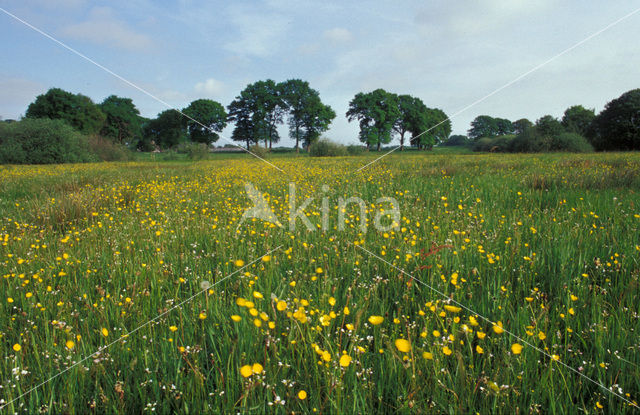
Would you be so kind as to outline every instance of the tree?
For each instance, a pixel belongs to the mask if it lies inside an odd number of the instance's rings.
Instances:
[[[451,122],[446,114],[441,109],[435,108],[429,108],[425,106],[420,112],[420,116],[412,131],[411,144],[420,149],[430,150],[436,144],[442,142],[447,139],[451,133]]]
[[[170,148],[186,140],[187,136],[186,131],[187,124],[184,117],[176,110],[170,109],[159,113],[156,119],[151,120],[145,125],[143,134],[146,141],[154,143],[161,148],[165,149]]]
[[[523,133],[526,129],[533,127],[534,124],[529,120],[525,118],[524,118],[517,120],[512,123],[513,127],[513,131],[515,134],[519,134]]]
[[[28,106],[26,113],[26,118],[38,118],[61,119],[77,130],[85,134],[94,134],[99,132],[105,121],[106,116],[100,109],[89,97],[79,94],[73,94],[58,88],[51,88],[45,94],[37,96],[35,101]]]
[[[593,121],[592,125],[587,134],[589,139],[597,151],[628,150],[640,150],[640,89],[635,89],[626,92],[619,97],[606,104],[605,108]]]
[[[466,135],[451,135],[447,140],[442,143],[443,146],[466,146],[470,144],[471,142]]]
[[[251,141],[258,143],[262,141],[271,148],[273,142],[279,141],[279,135],[277,129],[278,124],[282,124],[284,115],[287,109],[286,103],[283,99],[279,86],[271,79],[264,81],[259,81],[247,86],[228,107],[229,121],[234,121],[236,125],[232,134],[232,139],[239,141],[246,141],[248,147]]]
[[[554,117],[550,115],[545,115],[536,121],[535,125],[537,134],[543,137],[556,137],[565,131],[561,123]]]
[[[418,98],[413,97],[409,95],[399,95],[397,98],[398,108],[400,116],[393,125],[394,132],[398,134],[400,139],[400,151],[403,151],[404,145],[405,133],[413,131],[414,135],[419,134],[419,131],[425,120],[427,108],[422,101]]]
[[[139,110],[136,108],[131,99],[119,97],[115,95],[111,95],[104,100],[99,106],[106,117],[104,124],[100,132],[101,135],[111,138],[121,144],[129,142],[133,139],[140,136],[142,131],[142,119],[139,114]]]
[[[289,136],[295,140],[295,144],[296,152],[299,152],[299,143],[301,140],[306,148],[321,135],[321,133],[327,130],[331,122],[336,116],[335,112],[328,106],[323,104],[320,99],[318,92],[309,86],[308,82],[297,79],[290,79],[278,85],[283,99],[288,109]]]
[[[192,102],[188,107],[183,110],[184,114],[194,119],[199,122],[191,120],[187,120],[187,128],[190,139],[195,142],[204,143],[208,145],[218,140],[220,135],[216,134],[220,132],[226,127],[227,114],[223,106],[219,103],[215,101],[207,99],[199,99]]]
[[[480,115],[473,120],[471,124],[471,128],[468,132],[469,139],[476,140],[482,137],[490,137],[488,138],[504,135],[514,134],[513,133],[515,129],[512,122],[506,119],[496,118],[486,115]]]
[[[361,142],[366,143],[368,148],[376,144],[378,152],[382,144],[388,144],[391,140],[391,134],[393,127],[401,116],[401,114],[398,108],[397,96],[382,89],[379,89],[365,94],[361,93],[356,94],[349,104],[349,108],[346,114],[348,121],[358,120],[360,125],[360,130],[359,137]]]
[[[581,105],[575,105],[568,108],[564,113],[561,123],[567,132],[573,132],[584,136],[587,132],[591,123],[595,117],[595,113],[594,109],[586,109]]]

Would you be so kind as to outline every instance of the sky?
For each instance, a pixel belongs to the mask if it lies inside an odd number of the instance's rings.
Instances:
[[[560,118],[567,107],[578,104],[601,111],[606,103],[631,89],[640,88],[640,11],[502,89],[499,89],[626,15],[640,8],[640,1],[523,1],[519,0],[345,1],[267,0],[262,1],[128,0],[97,1],[77,0],[0,0],[0,7],[41,30],[175,108],[182,109],[195,99],[208,98],[227,106],[249,83],[270,78],[278,82],[294,78],[306,80],[338,114],[325,136],[342,143],[357,143],[358,122],[349,123],[344,115],[354,94],[381,88],[391,92],[419,97],[429,107],[442,109],[451,119],[454,134],[465,134],[475,116],[484,114],[513,120],[527,118],[534,121],[547,113]],[[111,94],[132,98],[143,116],[153,117],[168,107],[0,11],[0,118],[19,119],[36,96],[54,87],[86,95],[98,103]],[[281,145],[292,145],[285,128],[281,128]],[[222,135],[230,138],[232,125]]]

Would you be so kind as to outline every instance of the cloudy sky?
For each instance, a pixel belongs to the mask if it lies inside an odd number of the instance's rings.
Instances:
[[[226,106],[249,83],[270,78],[279,81],[294,78],[306,79],[339,114],[326,136],[345,143],[357,142],[357,126],[343,117],[354,94],[379,88],[420,97],[428,106],[441,108],[452,117],[453,133],[465,133],[471,120],[481,113],[515,120],[524,117],[534,120],[548,113],[559,118],[568,106],[579,104],[600,111],[607,102],[626,91],[640,87],[640,12],[625,20],[460,114],[453,114],[640,7],[640,1],[463,0],[454,2],[445,0],[394,2],[275,0],[256,1],[136,0],[94,1],[80,0],[0,0],[0,6],[179,109],[198,98],[211,98]],[[132,98],[144,116],[153,117],[167,107],[61,47],[0,11],[0,42],[3,54],[0,63],[0,117],[19,118],[37,95],[54,86],[87,95],[97,102],[112,94]],[[281,144],[291,144],[285,137]]]

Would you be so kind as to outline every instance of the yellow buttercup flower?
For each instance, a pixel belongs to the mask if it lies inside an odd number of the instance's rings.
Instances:
[[[400,352],[407,353],[411,350],[411,345],[409,341],[405,339],[396,339],[395,341],[395,345],[396,347]]]
[[[300,400],[305,400],[307,397],[307,392],[303,390],[300,390],[297,395]]]
[[[110,334],[109,333],[108,329],[104,328],[101,329],[101,334],[105,337],[106,337]]]
[[[340,359],[339,362],[339,363],[341,367],[348,367],[352,359],[349,355],[343,354]]]
[[[373,315],[368,318],[368,322],[373,325],[377,325],[381,324],[384,320],[384,317],[380,316]]]
[[[522,345],[518,344],[519,343],[515,343],[511,345],[511,350],[513,354],[517,355],[521,353],[523,348]]]

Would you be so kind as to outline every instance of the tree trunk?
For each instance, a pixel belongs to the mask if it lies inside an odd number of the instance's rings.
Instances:
[[[248,150],[249,152],[250,148],[250,141],[248,137],[246,140],[247,151]]]
[[[404,135],[405,133],[403,132],[400,137],[400,151],[403,151],[404,147]]]
[[[379,141],[378,140],[377,147],[377,151],[380,151],[381,146],[381,142]]]

